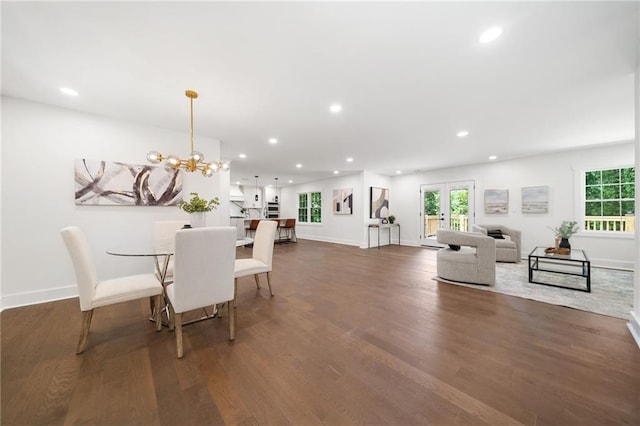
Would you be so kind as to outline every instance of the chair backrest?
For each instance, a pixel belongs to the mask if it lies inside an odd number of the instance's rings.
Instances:
[[[154,248],[158,250],[162,250],[166,249],[172,251],[175,243],[175,233],[188,223],[187,221],[171,220],[159,221],[154,222]]]
[[[173,304],[176,312],[183,312],[205,306],[209,306],[219,303],[232,300],[234,296],[234,278],[236,227],[206,227],[193,229],[178,230],[175,235],[174,274],[174,282],[173,286],[174,298]]]
[[[256,219],[252,220],[251,219],[249,226],[249,230],[256,230],[258,226],[261,221],[259,220],[254,220]]]
[[[60,232],[71,258],[75,273],[78,289],[81,311],[92,310],[92,300],[95,293],[95,289],[99,282],[97,272],[88,242],[82,230],[75,226],[71,226],[62,229]]]
[[[278,224],[276,221],[268,220],[264,220],[260,222],[256,231],[253,247],[252,258],[260,261],[268,265],[271,270],[272,262],[274,242],[276,230]]]
[[[296,219],[294,218],[288,218],[290,219],[286,219],[284,228],[294,228],[296,224]]]

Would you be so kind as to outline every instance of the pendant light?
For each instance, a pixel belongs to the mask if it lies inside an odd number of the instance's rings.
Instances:
[[[193,99],[198,98],[198,93],[188,89],[185,94],[190,100],[190,154],[188,158],[182,159],[175,155],[164,156],[157,151],[150,151],[147,155],[147,159],[150,163],[155,164],[165,161],[165,169],[174,171],[182,169],[189,172],[193,172],[200,171],[205,177],[210,177],[220,170],[229,171],[229,163],[220,161],[204,162],[204,156],[201,151],[196,151],[194,146],[193,125]]]
[[[254,199],[256,203],[259,201],[258,188],[258,177],[260,177],[256,175],[255,177],[256,181],[255,190],[255,195]]]
[[[278,201],[278,177],[275,177],[275,199],[274,199],[277,204]]]

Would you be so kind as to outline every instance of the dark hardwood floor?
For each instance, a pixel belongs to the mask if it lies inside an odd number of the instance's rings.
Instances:
[[[640,350],[630,335],[623,320],[499,294],[435,282],[435,252],[427,249],[392,246],[369,250],[302,240],[298,243],[275,246],[273,280],[275,297],[269,297],[265,279],[259,292],[250,276],[239,281],[235,342],[229,342],[226,309],[223,318],[184,326],[185,358],[177,360],[174,335],[165,328],[158,334],[148,320],[148,301],[138,301],[100,309],[95,313],[86,353],[74,355],[80,328],[80,313],[77,299],[6,310],[1,314],[1,425],[95,424],[106,425],[143,424],[182,425],[222,424],[235,425],[278,424],[504,425],[640,425]],[[247,256],[251,249],[239,248],[239,256]]]

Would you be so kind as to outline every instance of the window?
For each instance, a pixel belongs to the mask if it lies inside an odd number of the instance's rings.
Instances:
[[[584,175],[584,229],[588,231],[603,231],[633,233],[635,222],[635,167],[622,168],[587,171]]]
[[[298,193],[298,222],[307,223],[322,223],[322,197],[321,192],[312,192],[308,193]]]

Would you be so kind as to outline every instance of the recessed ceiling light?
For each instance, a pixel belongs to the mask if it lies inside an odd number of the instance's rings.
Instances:
[[[355,160],[351,157],[347,157],[349,158],[346,158],[346,162],[352,162]]]
[[[334,174],[338,174],[341,173],[337,170],[334,170],[333,173]]]
[[[235,184],[239,185],[242,183],[240,181],[236,181]]]
[[[63,93],[70,96],[78,96],[79,94],[78,92],[73,89],[65,87],[61,87],[60,90]]]
[[[469,135],[469,132],[464,130],[463,131],[459,131],[456,135],[457,137],[462,138],[463,138]]]
[[[296,168],[302,168],[302,164],[296,164]]]
[[[277,144],[277,142],[278,142],[276,138],[271,138],[268,140],[270,144]]]
[[[289,180],[288,183],[292,184],[293,182],[293,180]]]
[[[497,156],[495,155],[491,155],[493,156],[489,156],[488,159],[491,160],[496,160],[497,158]]]
[[[403,172],[400,170],[396,170],[396,174],[400,174]]]
[[[246,154],[242,153],[241,153],[238,155],[240,156],[238,157],[243,159],[247,157]]]
[[[334,113],[337,113],[341,112],[342,108],[343,107],[339,104],[334,104],[329,107],[330,111]]]
[[[502,33],[502,28],[498,27],[494,27],[486,31],[480,36],[479,41],[481,43],[488,43],[493,41],[499,37]]]

